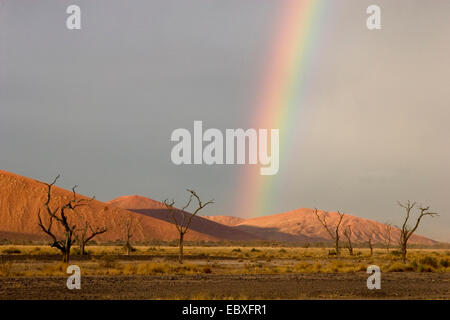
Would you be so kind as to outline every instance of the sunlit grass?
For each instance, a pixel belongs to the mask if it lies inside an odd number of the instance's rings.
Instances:
[[[269,247],[185,247],[185,263],[181,265],[174,259],[178,254],[178,248],[166,246],[136,246],[136,250],[131,256],[143,256],[134,260],[124,256],[123,246],[88,246],[89,256],[81,260],[77,254],[73,254],[71,264],[79,265],[83,275],[137,275],[146,276],[169,275],[225,274],[284,274],[307,273],[342,273],[365,272],[368,266],[373,264],[379,266],[383,272],[450,272],[450,251],[445,249],[409,249],[407,263],[403,264],[397,251],[393,250],[389,252],[383,249],[375,249],[372,257],[369,249],[355,249],[355,254],[351,257],[344,248],[340,257],[328,256],[329,248]],[[0,246],[0,277],[25,276],[67,276],[65,264],[52,260],[39,259],[39,255],[59,255],[58,250],[47,246],[17,245]],[[24,260],[7,259],[12,255],[27,255]]]

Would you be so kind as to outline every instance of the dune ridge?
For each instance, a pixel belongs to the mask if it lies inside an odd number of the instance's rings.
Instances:
[[[330,238],[317,219],[313,209],[301,208],[294,210],[277,214],[248,219],[231,216],[195,216],[192,220],[191,230],[186,234],[186,240],[205,241],[249,241],[260,240],[304,242],[330,241]],[[165,241],[177,239],[178,233],[172,222],[171,216],[163,203],[149,198],[137,195],[121,196],[108,202],[103,202],[96,200],[91,201],[88,206],[78,208],[76,213],[71,216],[72,221],[81,226],[84,221],[88,221],[95,227],[107,226],[108,231],[95,239],[101,241],[115,241],[124,239],[124,224],[127,219],[133,218],[135,226],[132,241],[161,240]],[[0,239],[17,240],[37,240],[50,239],[39,229],[37,216],[38,210],[43,207],[46,196],[46,188],[44,184],[36,180],[5,171],[0,170]],[[353,229],[352,242],[367,242],[367,234],[373,234],[373,243],[383,242],[383,232],[384,224],[375,221],[346,214],[342,224],[342,230],[348,226]],[[72,197],[72,192],[55,186],[53,190],[52,206],[59,205],[64,201]],[[410,244],[432,245],[438,242],[414,233],[410,240]],[[330,225],[335,225],[338,217],[338,212],[320,212],[325,214]],[[392,244],[396,244],[400,233],[397,228],[393,228],[392,235]],[[182,220],[182,212],[177,212],[175,216],[178,222]],[[87,198],[81,194],[78,198]],[[185,213],[187,218],[190,213]]]

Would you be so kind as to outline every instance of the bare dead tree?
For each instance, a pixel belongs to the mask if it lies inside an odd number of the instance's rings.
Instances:
[[[164,203],[170,214],[173,222],[176,227],[179,234],[179,255],[178,260],[181,265],[183,262],[183,256],[184,236],[188,231],[190,227],[193,218],[197,213],[208,205],[214,203],[213,200],[208,201],[205,203],[203,203],[198,195],[193,190],[187,189],[190,194],[189,198],[185,206],[181,210],[174,208],[175,201],[173,200],[169,202],[168,199],[164,200]],[[197,201],[197,207],[194,212],[190,214],[185,211],[190,205],[194,197]],[[178,220],[175,213],[179,212],[181,216],[181,221]]]
[[[340,252],[339,241],[340,237],[339,230],[342,220],[344,216],[344,213],[340,213],[338,210],[339,218],[338,222],[336,225],[334,229],[334,231],[330,229],[326,220],[326,216],[324,213],[321,218],[321,216],[320,216],[317,209],[315,209],[315,214],[320,222],[332,239],[333,240],[335,241],[335,245],[336,255],[339,256]]]
[[[367,233],[366,234],[367,240],[370,251],[370,256],[373,256],[373,233],[371,232]]]
[[[383,228],[382,234],[384,243],[387,251],[389,253],[391,241],[392,239],[392,225],[388,223],[384,223]]]
[[[88,205],[89,202],[94,199],[77,199],[75,190],[78,186],[76,185],[72,188],[73,198],[64,203],[62,206],[51,208],[52,192],[52,188],[61,175],[58,175],[50,184],[44,183],[47,187],[47,197],[44,206],[45,210],[48,215],[48,222],[46,227],[41,217],[41,208],[38,212],[38,224],[44,232],[52,238],[51,247],[54,247],[61,251],[63,258],[63,262],[68,263],[70,258],[70,251],[74,241],[74,233],[76,229],[76,225],[69,221],[69,212],[74,212],[77,207]],[[63,239],[58,239],[57,233],[52,229],[54,225],[54,220],[63,230]]]
[[[125,220],[124,224],[125,236],[125,243],[126,255],[129,256],[131,251],[135,250],[131,244],[131,240],[132,236],[133,236],[135,219],[131,216],[130,216]]]
[[[347,247],[351,256],[353,256],[353,250],[351,238],[352,236],[352,230],[350,225],[348,225],[347,228],[344,229],[343,234],[347,240]]]
[[[87,243],[91,240],[96,236],[104,233],[107,231],[107,227],[101,227],[103,228],[98,227],[94,229],[89,223],[90,222],[86,221],[84,227],[77,232],[75,232],[75,239],[79,246],[81,255],[86,255],[85,246],[86,248]],[[90,232],[89,236],[88,234],[88,229]]]
[[[420,212],[416,222],[413,227],[408,226],[408,220],[410,219],[412,210],[416,206],[416,202],[411,203],[408,199],[407,203],[404,204],[398,201],[399,206],[405,209],[406,213],[405,219],[400,231],[399,245],[402,256],[403,263],[406,263],[407,245],[408,241],[412,235],[418,227],[423,217],[428,216],[434,217],[435,216],[439,216],[439,214],[434,212],[429,211],[430,207],[428,206],[424,207],[419,205],[418,209]]]

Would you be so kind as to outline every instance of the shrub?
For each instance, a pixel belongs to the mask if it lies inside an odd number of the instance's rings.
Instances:
[[[125,245],[124,245],[122,249],[125,251],[127,251],[129,248],[129,252],[136,252],[137,250],[136,248],[130,245],[129,246]]]
[[[114,256],[106,255],[102,257],[101,258],[98,263],[99,263],[99,266],[105,268],[113,268],[117,266],[117,262]]]
[[[414,263],[411,265],[404,264],[399,262],[395,262],[388,268],[388,272],[401,272],[410,271],[414,271],[416,267],[414,264]]]
[[[11,254],[20,254],[21,252],[22,251],[16,248],[7,248],[9,249],[5,249],[4,248],[3,253],[10,255]]]
[[[395,256],[400,256],[401,254],[402,253],[398,250],[393,250],[389,253]]]
[[[194,265],[184,264],[186,265],[173,265],[166,263],[140,263],[135,267],[126,265],[124,268],[124,273],[127,274],[152,275],[175,274],[186,274],[207,273],[211,273],[212,269],[208,266],[201,268]]]
[[[261,251],[255,248],[253,248],[249,251],[252,252],[259,252]]]
[[[211,267],[208,266],[204,266],[202,270],[202,272],[208,274],[212,273],[212,271]]]
[[[337,254],[335,250],[328,250],[328,256],[336,256]]]
[[[297,264],[296,264],[293,269],[297,272],[309,272],[311,271],[313,266],[309,263],[305,262],[301,262]]]
[[[433,267],[424,265],[423,264],[419,264],[416,269],[417,272],[432,272],[436,270]]]
[[[123,270],[123,274],[128,275],[132,274],[136,274],[137,269],[137,265],[130,263],[128,263],[124,265]]]
[[[445,268],[449,267],[450,263],[450,260],[448,259],[441,259],[440,261],[440,265]]]
[[[241,249],[239,248],[234,248],[236,249],[232,249],[232,252],[241,252]]]
[[[55,275],[59,275],[66,274],[67,266],[68,265],[62,262],[58,262],[60,263],[54,263],[46,264],[42,269],[43,274],[52,276]]]
[[[428,256],[427,256],[419,260],[419,261],[421,264],[430,266],[436,269],[437,267],[438,269],[438,260],[436,258]]]
[[[168,269],[169,269],[168,265],[164,264],[152,263],[146,263],[144,264],[139,264],[137,267],[137,271],[136,269],[137,274],[146,275],[158,274],[162,274],[167,273]]]
[[[356,271],[365,271],[367,270],[367,266],[363,264],[361,264],[361,263],[356,266]]]
[[[322,265],[318,262],[316,262],[313,267],[313,270],[316,272],[320,272],[322,268]]]

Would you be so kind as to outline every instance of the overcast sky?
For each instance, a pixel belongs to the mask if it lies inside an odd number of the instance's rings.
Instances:
[[[205,127],[221,129],[247,127],[258,112],[254,102],[260,94],[262,79],[284,1],[260,0],[59,1],[34,1],[0,0],[0,169],[46,181],[61,173],[60,186],[67,188],[79,183],[79,191],[105,201],[122,195],[139,194],[159,200],[174,198],[179,201],[185,198],[185,188],[192,187],[205,199],[214,198],[216,202],[204,214],[238,214],[233,211],[243,170],[241,166],[175,166],[170,159],[172,131],[177,128],[192,128],[194,120],[202,120]],[[362,217],[399,224],[403,215],[395,200],[412,199],[430,206],[442,216],[424,220],[418,233],[449,242],[450,138],[450,0],[427,1],[418,0],[384,1],[342,0],[326,2],[317,23],[319,27],[308,68],[305,93],[295,120],[296,125],[287,152],[281,154],[279,175],[267,178],[274,188],[261,215],[277,213],[301,207],[317,207],[327,210],[339,210]],[[80,5],[82,12],[82,30],[67,31],[65,10],[70,3]],[[366,28],[366,7],[371,4],[379,4],[382,10],[382,30],[370,31]]]

